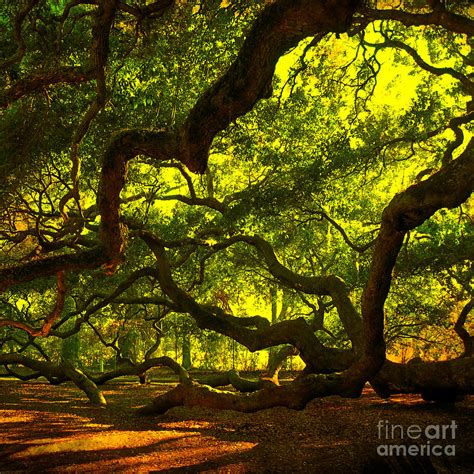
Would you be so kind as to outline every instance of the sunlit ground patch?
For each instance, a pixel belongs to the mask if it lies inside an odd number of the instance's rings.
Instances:
[[[47,458],[54,456],[56,468],[47,469],[51,472],[65,472],[69,470],[76,472],[129,472],[133,470],[137,471],[175,467],[189,467],[209,462],[215,462],[226,456],[245,453],[255,447],[257,443],[239,441],[235,442],[222,441],[210,436],[204,436],[200,433],[195,431],[107,431],[95,434],[58,439],[35,439],[35,445],[10,455],[11,460],[22,460],[34,463],[35,458]],[[82,453],[81,460],[72,466],[68,466],[69,455],[74,453]],[[60,465],[60,461],[64,455],[64,465]]]
[[[194,432],[187,432],[139,431],[106,431],[89,435],[76,436],[72,439],[68,438],[58,439],[38,439],[34,441],[39,445],[29,447],[13,455],[11,459],[43,455],[72,452],[111,450],[127,448],[138,448],[151,445],[160,442],[169,441],[178,438],[182,438],[199,435]]]
[[[0,410],[0,423],[10,423],[31,422],[35,417],[29,412],[25,412],[17,411],[13,412],[9,410]]]
[[[175,421],[177,422],[160,423],[160,427],[166,429],[210,429],[216,426],[216,423],[209,422],[205,421]]]
[[[159,444],[154,451],[145,453],[139,452],[130,456],[113,457],[109,459],[98,457],[92,462],[78,463],[70,467],[62,466],[50,470],[50,472],[130,472],[134,471],[143,472],[158,471],[163,469],[182,468],[193,469],[193,466],[204,465],[208,463],[216,463],[227,456],[245,453],[255,447],[257,443],[241,442],[227,443],[211,438],[203,438],[195,435],[192,439],[186,437],[187,433],[181,433],[182,436],[168,438],[166,444]],[[224,472],[248,472],[239,470],[237,465],[235,470]]]

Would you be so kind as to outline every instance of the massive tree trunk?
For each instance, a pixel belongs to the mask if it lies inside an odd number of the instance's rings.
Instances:
[[[416,361],[400,364],[386,361],[382,369],[370,382],[376,392],[383,397],[388,397],[392,394],[403,393],[410,393],[421,394],[426,401],[454,401],[460,396],[468,394],[474,394],[474,358],[470,357],[438,362],[424,362]]]

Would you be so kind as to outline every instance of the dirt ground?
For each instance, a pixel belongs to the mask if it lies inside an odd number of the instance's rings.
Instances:
[[[474,396],[452,407],[425,403],[417,396],[400,396],[384,402],[368,389],[360,400],[349,400],[333,397],[312,401],[305,410],[296,412],[281,407],[253,414],[245,414],[229,411],[218,412],[200,408],[174,408],[164,416],[138,417],[133,410],[168,388],[169,384],[154,383],[142,386],[135,382],[109,383],[103,390],[109,404],[106,409],[88,406],[84,394],[71,385],[52,386],[39,382],[23,382],[0,379],[0,472],[233,472],[344,473],[434,472],[474,473]],[[378,446],[386,444],[441,445],[442,455],[422,456],[399,455],[381,456],[377,453]],[[416,441],[407,436],[407,427],[418,424],[423,433]],[[446,424],[445,439],[436,439],[437,428]],[[453,419],[456,423],[455,440],[451,437]],[[391,439],[391,428],[394,424],[402,426],[395,429],[395,437]],[[406,431],[401,441],[399,434],[402,428]]]

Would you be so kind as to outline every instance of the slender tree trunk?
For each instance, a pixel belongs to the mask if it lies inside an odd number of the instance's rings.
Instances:
[[[191,347],[191,339],[189,334],[184,333],[182,337],[182,365],[185,370],[189,370],[192,366]]]

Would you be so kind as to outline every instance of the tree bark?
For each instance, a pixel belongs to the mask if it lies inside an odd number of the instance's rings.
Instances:
[[[74,368],[71,363],[63,362],[60,366],[66,376],[79,388],[85,392],[89,399],[92,404],[98,406],[106,406],[107,404],[105,398],[96,385],[88,376],[78,369]]]

